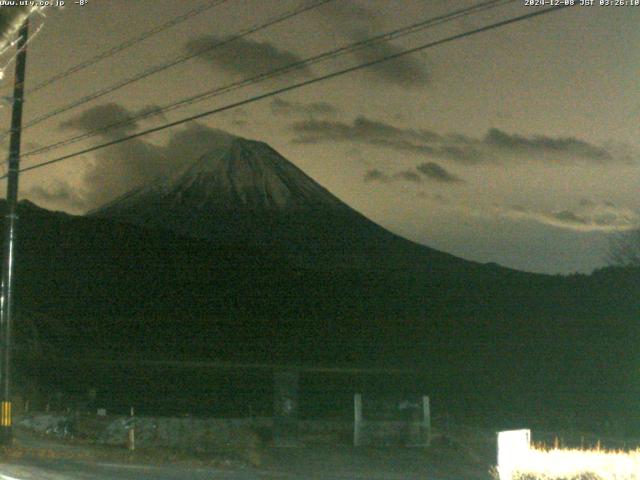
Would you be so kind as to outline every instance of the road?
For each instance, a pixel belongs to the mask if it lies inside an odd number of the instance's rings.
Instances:
[[[17,429],[14,454],[6,453],[0,460],[0,480],[175,480],[179,479],[198,480],[373,480],[490,480],[489,470],[495,458],[495,445],[486,441],[486,435],[479,435],[475,443],[470,432],[465,432],[466,444],[435,442],[429,449],[418,449],[394,447],[380,448],[356,448],[350,445],[326,444],[307,445],[297,448],[281,448],[265,447],[259,456],[259,467],[251,467],[245,462],[224,461],[224,454],[218,463],[198,463],[184,458],[175,460],[160,451],[148,456],[136,450],[136,455],[130,457],[125,451],[92,445],[76,444],[30,434]],[[493,433],[488,438],[493,440]]]
[[[6,464],[0,465],[0,480],[147,480],[176,480],[180,479],[199,480],[213,480],[217,479],[240,480],[248,480],[286,478],[291,477],[264,476],[258,472],[242,471],[229,471],[220,469],[161,466],[156,467],[151,466],[105,463],[92,464],[65,460],[49,461],[35,461],[21,462],[17,464]]]
[[[419,478],[423,480],[425,476],[416,477],[382,472],[377,474],[373,473],[361,474],[356,472],[332,474],[327,472],[321,472],[298,473],[257,470],[236,471],[210,468],[158,467],[117,464],[101,464],[91,465],[68,461],[58,461],[54,462],[38,462],[38,464],[0,465],[0,480],[181,480],[214,480],[218,479],[233,480],[383,480],[411,480]],[[436,477],[430,476],[430,480],[446,480],[442,477]],[[456,477],[448,477],[452,480]]]
[[[21,458],[7,463],[0,464],[0,480],[176,480],[180,479],[199,480],[377,480],[459,480],[485,480],[490,478],[486,466],[468,464],[446,454],[435,457],[415,450],[387,449],[360,449],[316,447],[311,448],[282,449],[271,451],[265,464],[257,468],[248,467],[226,468],[195,467],[184,464],[172,465],[140,465],[127,463],[83,461],[44,458],[32,459]]]

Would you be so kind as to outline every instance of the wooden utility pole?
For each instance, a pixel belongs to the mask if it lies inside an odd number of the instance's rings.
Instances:
[[[13,308],[15,232],[17,219],[17,209],[21,135],[26,63],[29,22],[28,17],[19,31],[16,62],[11,130],[10,145],[8,161],[7,188],[7,211],[4,224],[4,253],[0,302],[0,426],[0,444],[10,444],[12,439],[11,367]]]

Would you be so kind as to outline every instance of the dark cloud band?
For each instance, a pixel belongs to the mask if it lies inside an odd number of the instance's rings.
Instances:
[[[287,117],[309,117],[313,118],[318,117],[333,117],[337,115],[339,109],[327,102],[315,102],[307,103],[288,101],[276,97],[270,104],[271,112],[276,115]]]
[[[462,179],[452,174],[435,162],[429,162],[418,165],[415,170],[404,170],[391,175],[385,173],[378,169],[371,169],[366,172],[364,178],[364,182],[372,182],[387,183],[393,181],[403,181],[413,183],[421,183],[425,178],[432,181],[446,184],[463,183]]]
[[[406,153],[444,159],[467,164],[475,164],[485,162],[524,160],[537,160],[552,163],[574,163],[579,161],[593,163],[631,162],[635,160],[631,154],[617,155],[613,150],[591,144],[582,140],[570,137],[553,137],[542,135],[527,137],[520,135],[507,133],[497,129],[491,129],[481,140],[458,134],[441,135],[427,129],[405,128],[360,116],[350,123],[340,121],[311,119],[295,122],[289,127],[294,134],[293,143],[314,144],[333,142],[346,142],[366,144]]]
[[[231,73],[252,77],[269,72],[273,70],[302,62],[302,57],[287,50],[282,49],[269,42],[260,42],[248,39],[240,38],[218,48],[214,47],[223,43],[224,39],[212,35],[199,37],[186,43],[187,52],[193,54],[204,52],[199,56],[215,67]],[[292,76],[308,76],[312,73],[307,66],[302,66],[287,75]]]

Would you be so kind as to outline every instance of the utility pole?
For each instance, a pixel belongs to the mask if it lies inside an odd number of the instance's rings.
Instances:
[[[10,444],[12,440],[11,365],[13,309],[14,266],[15,234],[17,219],[17,207],[23,102],[24,98],[24,92],[29,21],[28,17],[20,28],[17,49],[11,129],[10,145],[8,161],[7,204],[7,211],[4,224],[4,255],[0,301],[0,344],[1,348],[0,363],[0,444]]]

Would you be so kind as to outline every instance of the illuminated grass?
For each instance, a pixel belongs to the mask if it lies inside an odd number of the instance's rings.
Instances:
[[[515,471],[512,478],[516,480],[626,480],[640,480],[640,449],[628,452],[596,450],[556,449],[547,450],[538,448],[532,448],[515,461]]]

